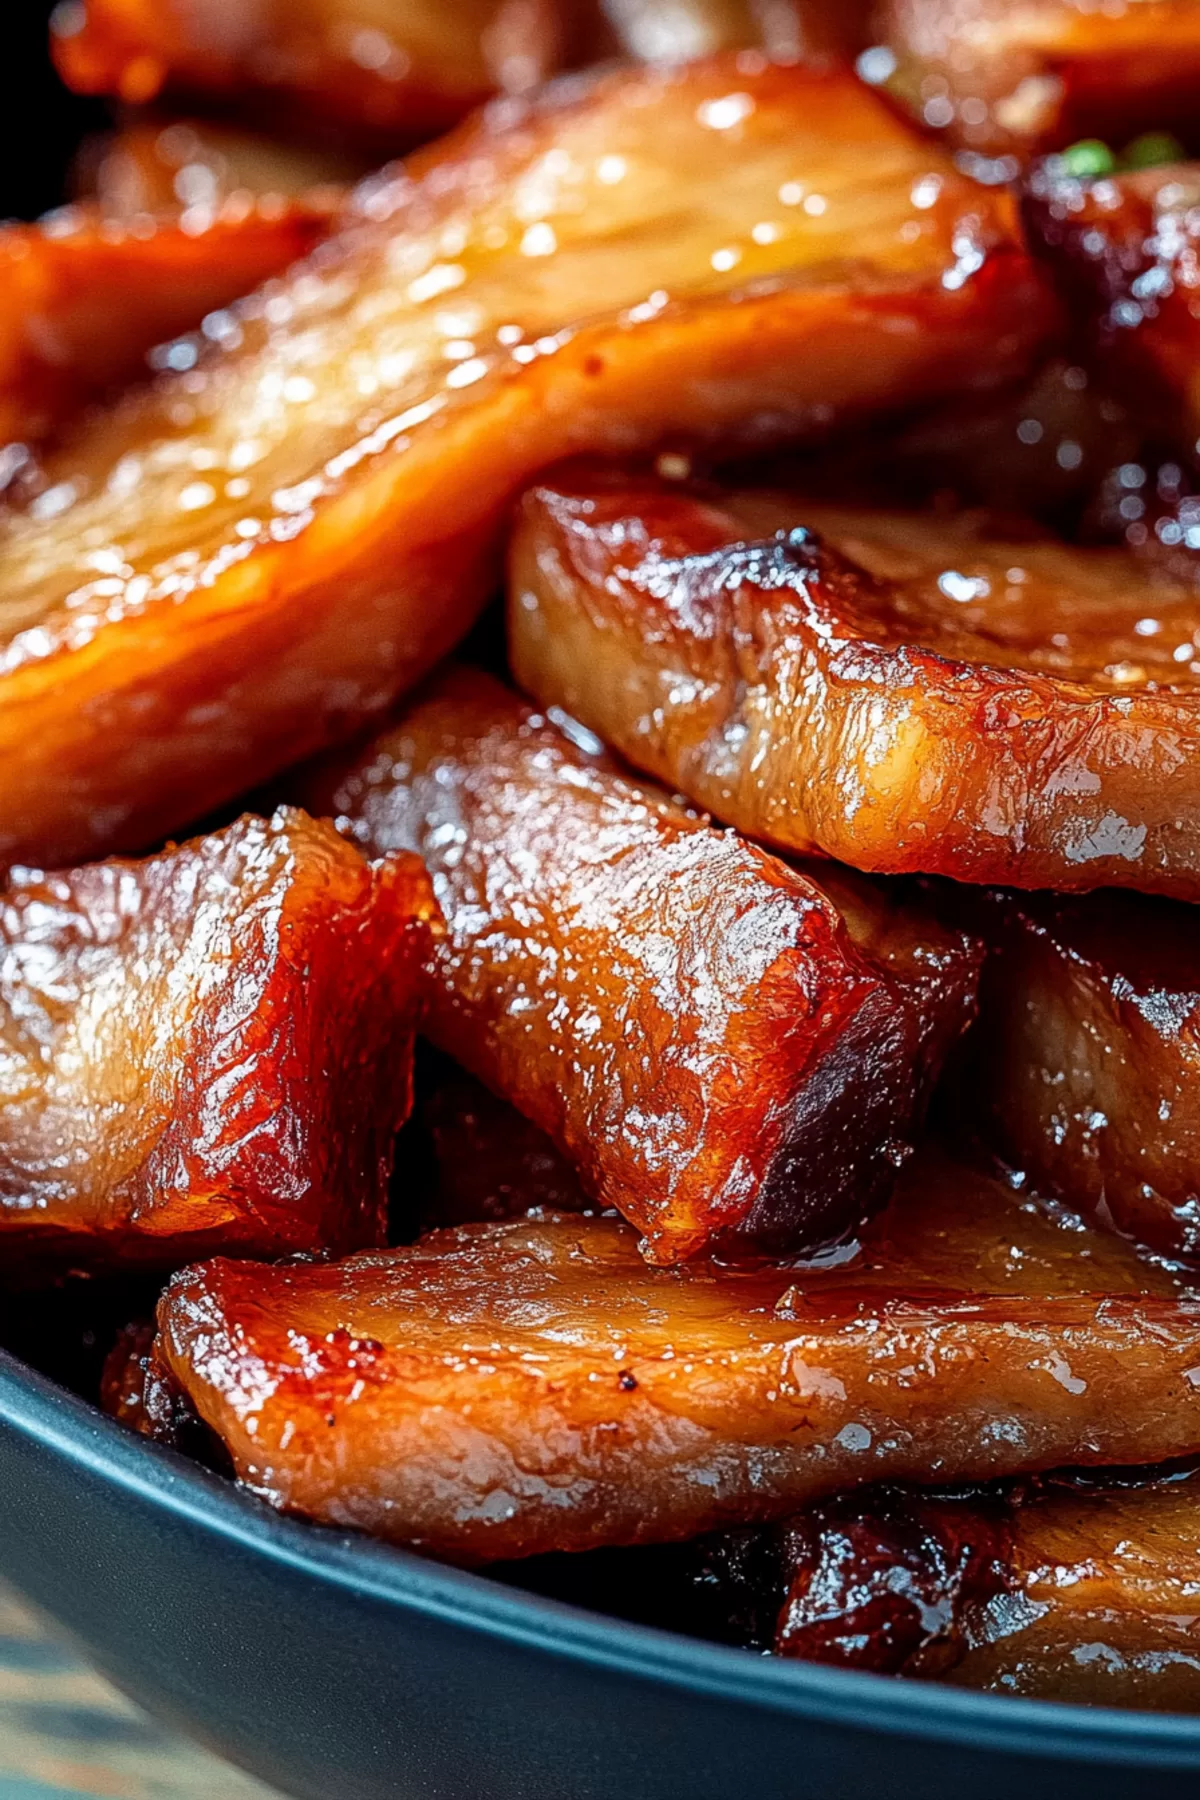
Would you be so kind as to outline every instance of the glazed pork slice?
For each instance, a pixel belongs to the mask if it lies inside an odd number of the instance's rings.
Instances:
[[[985,974],[971,1085],[992,1146],[1039,1191],[1051,1193],[1163,1254],[1200,1257],[1200,951],[1192,909],[1129,895],[1102,894],[1076,900],[1045,896],[995,896],[980,917],[992,948]]]
[[[285,202],[231,196],[219,206],[200,206],[116,222],[93,205],[67,207],[36,224],[0,227],[0,444],[31,444],[72,419],[87,403],[152,373],[146,353],[187,331],[302,258],[328,230],[336,203],[331,193]],[[21,466],[8,452],[9,475]]]
[[[1064,173],[1053,157],[1034,173],[1029,200],[1030,213],[1061,277],[1090,328],[1092,354],[1109,383],[1193,455],[1200,428],[1200,198],[1200,163],[1177,164],[1086,180]],[[1139,482],[1127,494],[1137,520],[1143,519],[1145,504]]]
[[[409,1248],[360,1255],[338,1265],[262,1265],[218,1259],[174,1276],[159,1307],[158,1356],[203,1421],[223,1439],[239,1478],[270,1503],[334,1526],[359,1528],[463,1563],[685,1538],[720,1526],[770,1520],[847,1486],[874,1481],[971,1481],[1067,1464],[1138,1462],[1193,1454],[1200,1446],[1200,1301],[1112,1236],[1089,1230],[964,1169],[925,1160],[905,1177],[901,1194],[869,1230],[857,1256],[821,1265],[653,1268],[638,1253],[636,1235],[620,1221],[571,1217],[477,1225],[434,1234]]]
[[[1004,538],[975,515],[892,514],[834,506],[790,494],[722,490],[571,466],[526,496],[510,556],[510,656],[517,681],[542,704],[562,706],[634,763],[746,833],[791,851],[823,853],[864,870],[931,872],[964,881],[1079,890],[1108,885],[1200,898],[1200,604],[1194,584],[1159,574],[1125,550],[1073,548],[1035,533]]]
[[[0,1272],[8,1282],[45,1269],[143,1264],[163,1268],[220,1249],[262,1255],[329,1249],[340,1252],[382,1242],[393,1136],[406,1114],[419,965],[428,954],[437,914],[423,869],[409,857],[373,871],[329,826],[284,808],[269,821],[254,817],[141,862],[111,861],[57,874],[15,869],[0,893]]]
[[[1163,1711],[1200,1710],[1200,1661],[1195,1630],[1200,1542],[1200,1480],[1193,1470],[1087,1481],[1058,1478],[1018,1485],[1010,1494],[982,1492],[939,1495],[897,1488],[841,1495],[755,1537],[747,1532],[714,1539],[696,1557],[694,1578],[705,1578],[720,1606],[781,1655],[875,1672],[940,1679],[968,1688],[1080,1703],[1137,1706]]]
[[[624,451],[670,439],[730,443],[824,432],[834,423],[1017,374],[1046,330],[1051,303],[1024,247],[1011,196],[972,185],[848,74],[730,58],[678,71],[628,69],[487,115],[358,197],[357,219],[275,287],[212,319],[192,346],[198,360],[74,435],[47,464],[41,492],[0,526],[0,857],[54,864],[150,843],[378,715],[464,633],[497,579],[509,504],[539,469],[575,449]]]
[[[437,1045],[523,1111],[577,1167],[582,1185],[600,1207],[616,1207],[644,1233],[650,1257],[669,1263],[717,1246],[808,1247],[840,1237],[885,1197],[906,1154],[927,1078],[925,1028],[960,1030],[975,970],[953,965],[946,995],[903,987],[855,946],[834,903],[803,875],[620,772],[601,750],[529,709],[499,683],[472,669],[444,674],[411,711],[349,763],[337,761],[298,788],[310,810],[332,814],[369,856],[414,850],[426,860],[448,928],[431,975],[423,1029]],[[888,920],[865,920],[860,929],[886,934]]]
[[[136,105],[166,92],[239,108],[255,119],[272,114],[315,132],[339,132],[388,153],[444,130],[497,90],[525,90],[552,72],[557,60],[556,8],[550,0],[531,0],[515,7],[500,0],[291,0],[229,5],[220,0],[87,0],[54,16],[52,44],[59,72],[77,92],[107,94]]]
[[[955,142],[989,157],[1020,157],[1033,150],[1061,148],[1082,137],[1100,136],[1121,145],[1136,133],[1173,129],[1197,136],[1196,92],[1200,79],[1200,7],[1195,0],[1129,0],[1129,4],[1097,5],[1090,0],[913,0],[880,0],[872,23],[881,43],[866,68],[904,100],[929,128],[943,129]]]

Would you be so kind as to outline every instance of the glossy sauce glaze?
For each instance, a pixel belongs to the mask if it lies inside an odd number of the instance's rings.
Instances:
[[[201,205],[154,216],[145,213],[120,224],[91,206],[68,207],[36,224],[0,228],[0,445],[0,470],[6,485],[27,466],[19,451],[72,420],[88,404],[152,373],[149,351],[200,325],[203,319],[302,258],[329,229],[337,198],[329,193],[288,202],[230,196],[220,206]]]
[[[796,852],[819,851],[861,868],[1076,890],[1116,884],[1189,897],[1200,896],[1200,789],[1195,774],[1200,728],[1200,599],[1194,586],[1148,569],[1124,550],[1075,548],[1032,534],[1004,541],[975,519],[860,512],[788,495],[710,489],[583,466],[542,482],[525,498],[510,557],[509,646],[516,680],[543,704],[564,706],[632,761],[747,833]]]
[[[987,160],[980,165],[990,179],[1011,178],[1029,151],[1061,148],[1082,137],[1101,136],[1122,145],[1137,132],[1180,129],[1194,139],[1197,131],[1195,96],[1200,70],[1200,7],[1195,0],[1118,0],[1102,6],[1087,0],[896,0],[881,0],[872,22],[882,42],[865,63],[874,78],[885,82],[925,124]]]
[[[257,121],[266,113],[313,133],[338,131],[385,154],[443,131],[498,90],[524,91],[552,72],[559,58],[556,10],[549,0],[537,0],[515,7],[498,0],[402,0],[270,0],[230,6],[215,0],[87,0],[54,16],[52,44],[63,79],[79,91],[112,95],[130,104],[143,104],[163,94],[215,98],[225,106],[237,105]]]
[[[211,315],[200,340],[177,347],[175,373],[78,434],[49,463],[29,507],[5,518],[0,539],[0,855],[50,862],[142,844],[328,741],[345,736],[437,660],[468,627],[495,578],[506,505],[539,468],[574,448],[622,451],[673,436],[729,444],[824,432],[833,422],[1015,374],[1047,329],[1051,305],[1022,243],[1011,197],[975,188],[849,75],[762,63],[746,70],[732,57],[678,71],[620,71],[525,108],[496,110],[359,196],[359,222],[236,311]]]
[[[1139,897],[1104,894],[1077,900],[996,895],[979,917],[992,948],[983,986],[972,1089],[991,1144],[1037,1191],[1052,1193],[1160,1252],[1192,1258],[1200,1255],[1200,957],[1191,909]]]
[[[429,980],[424,1029],[433,1041],[514,1104],[555,1141],[599,1206],[616,1207],[645,1233],[647,1255],[671,1263],[718,1243],[793,1248],[838,1239],[885,1197],[908,1150],[923,1075],[917,1011],[880,967],[858,954],[835,906],[809,880],[666,797],[627,779],[597,746],[540,716],[492,678],[461,667],[441,676],[411,711],[352,760],[340,759],[294,789],[313,811],[331,814],[368,856],[414,851],[426,861],[448,927]],[[964,1024],[963,1006],[952,977],[950,994],[928,997],[952,1008],[951,1037]],[[959,978],[970,997],[974,969]]]
[[[221,120],[174,117],[139,108],[122,116],[115,131],[85,147],[76,170],[80,199],[92,199],[108,219],[126,219],[188,207],[218,207],[235,195],[269,196],[309,201],[315,191],[333,201],[343,188],[366,176],[371,165],[355,153],[320,148],[266,136]]]
[[[55,1267],[176,1266],[218,1248],[261,1254],[357,1248],[381,1242],[394,1133],[406,1115],[419,966],[427,956],[437,914],[423,870],[411,857],[373,871],[330,827],[285,808],[270,821],[252,818],[139,863],[114,861],[56,874],[16,869],[0,892],[0,1226],[8,1281]]]
[[[333,1266],[273,1266],[218,1259],[174,1276],[159,1307],[159,1355],[202,1419],[224,1440],[239,1479],[272,1504],[463,1562],[687,1538],[709,1528],[769,1519],[850,1484],[875,1480],[970,1481],[1071,1463],[1147,1462],[1200,1450],[1200,1304],[1166,1272],[1137,1259],[1127,1247],[955,1166],[924,1160],[852,1256],[820,1266],[654,1269],[639,1256],[635,1234],[619,1221],[573,1217],[470,1226],[434,1234],[411,1248],[363,1254]]]

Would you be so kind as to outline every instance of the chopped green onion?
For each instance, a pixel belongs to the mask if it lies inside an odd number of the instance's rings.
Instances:
[[[1110,147],[1098,139],[1086,139],[1073,144],[1061,153],[1061,165],[1064,175],[1084,179],[1111,174],[1116,169],[1116,159]]]
[[[1135,170],[1185,160],[1185,151],[1178,139],[1169,132],[1158,131],[1144,134],[1133,140],[1122,153],[1121,162],[1124,168]]]

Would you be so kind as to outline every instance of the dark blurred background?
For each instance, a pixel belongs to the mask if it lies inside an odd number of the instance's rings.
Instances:
[[[60,82],[52,66],[48,49],[48,22],[54,7],[45,0],[12,0],[6,11],[9,49],[6,60],[9,101],[0,112],[0,217],[33,217],[64,201],[70,164],[82,137],[103,126],[108,115],[104,103],[71,95]]]

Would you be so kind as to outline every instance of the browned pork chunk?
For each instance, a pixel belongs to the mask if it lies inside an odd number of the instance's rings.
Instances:
[[[196,362],[87,428],[49,460],[38,495],[0,531],[0,855],[51,864],[151,842],[378,713],[464,633],[496,579],[508,504],[541,467],[576,448],[621,451],[679,436],[728,444],[823,431],[831,423],[1016,374],[1046,331],[1051,304],[1022,242],[1011,195],[976,188],[847,74],[724,59],[678,71],[622,70],[524,109],[491,112],[361,197],[360,217],[275,288],[209,320]]]
[[[992,952],[984,981],[982,1015],[974,1042],[978,1073],[972,1084],[996,1150],[1040,1192],[1052,1194],[1163,1253],[1200,1256],[1200,951],[1192,909],[1132,896],[1098,895],[1082,899],[999,896],[986,909]]]
[[[866,67],[901,96],[928,127],[945,130],[956,142],[990,156],[1064,147],[1079,137],[1098,135],[1122,144],[1136,133],[1170,127],[1197,134],[1196,94],[1200,73],[1200,4],[1195,0],[1127,0],[1112,6],[1090,0],[879,0],[872,23],[882,42]]]
[[[682,1538],[726,1524],[769,1519],[850,1484],[877,1480],[968,1481],[1066,1464],[1150,1461],[1200,1451],[1200,1301],[1111,1236],[1089,1231],[964,1170],[924,1161],[866,1236],[858,1255],[837,1265],[738,1270],[706,1264],[656,1270],[639,1255],[635,1234],[619,1221],[573,1217],[479,1225],[436,1233],[410,1248],[360,1255],[338,1265],[264,1266],[218,1259],[175,1276],[159,1308],[159,1357],[203,1421],[224,1440],[239,1478],[274,1505],[464,1562]]]
[[[866,870],[934,872],[967,881],[1079,890],[1111,884],[1200,899],[1200,602],[1195,585],[1157,574],[1124,550],[1074,548],[1037,534],[1004,538],[977,518],[857,511],[786,494],[720,490],[571,465],[527,495],[511,550],[509,638],[515,677],[541,704],[563,706],[632,761],[747,833],[793,851],[819,851]]]
[[[0,1275],[10,1281],[48,1266],[165,1265],[219,1249],[259,1254],[363,1247],[382,1241],[393,1137],[407,1110],[417,982],[437,914],[424,873],[410,857],[373,871],[330,827],[285,808],[270,821],[253,818],[141,862],[111,861],[57,874],[16,869],[0,892]]]
[[[461,668],[441,677],[409,714],[348,763],[336,761],[299,788],[311,809],[332,814],[370,856],[414,850],[426,860],[448,928],[430,979],[424,1027],[435,1042],[549,1133],[599,1205],[618,1208],[645,1234],[647,1254],[668,1263],[718,1246],[809,1247],[841,1236],[885,1197],[905,1156],[928,1069],[964,1024],[976,973],[959,945],[941,979],[934,932],[928,971],[904,933],[916,927],[863,909],[862,932],[899,933],[903,987],[857,950],[834,904],[806,877],[623,774],[600,752],[548,722],[489,676]]]

